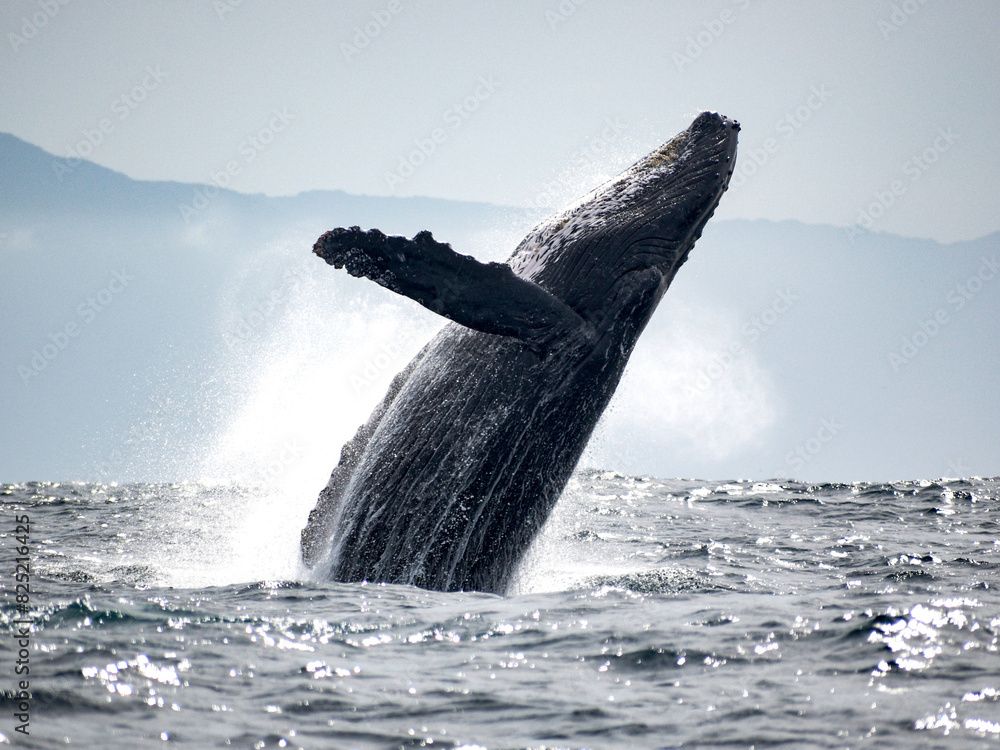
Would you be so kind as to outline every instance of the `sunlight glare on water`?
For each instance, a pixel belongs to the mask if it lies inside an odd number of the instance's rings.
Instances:
[[[420,745],[507,747],[848,747],[993,748],[1000,734],[1000,598],[1000,546],[996,541],[997,479],[812,486],[794,482],[700,482],[580,471],[508,596],[431,592],[412,587],[303,581],[293,573],[298,527],[272,514],[282,494],[236,484],[112,485],[37,483],[2,487],[4,503],[47,531],[37,537],[31,617],[36,624],[32,670],[40,747],[162,747],[163,741],[193,747],[392,747]],[[10,631],[13,611],[4,599],[0,622]]]

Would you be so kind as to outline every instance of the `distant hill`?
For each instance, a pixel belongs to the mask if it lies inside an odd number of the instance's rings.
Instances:
[[[535,218],[527,211],[471,202],[357,196],[326,190],[276,198],[199,185],[137,181],[86,161],[70,163],[7,134],[0,134],[0,259],[6,284],[0,303],[0,481],[245,478],[253,481],[323,483],[341,447],[384,392],[389,379],[443,322],[417,305],[328,267],[308,252],[317,235],[335,226],[356,224],[411,236],[422,228],[482,259],[504,259]],[[642,339],[621,388],[583,462],[603,468],[667,476],[833,479],[890,479],[1000,473],[1000,410],[995,373],[1000,370],[1000,275],[993,271],[1000,234],[950,246],[874,233],[851,238],[841,229],[788,222],[712,221]]]

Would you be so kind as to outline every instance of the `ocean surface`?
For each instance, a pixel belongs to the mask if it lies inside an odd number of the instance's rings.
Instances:
[[[3,587],[1,743],[38,748],[677,748],[1000,748],[1000,479],[841,484],[669,480],[585,471],[577,473],[507,596],[430,592],[408,587],[309,581],[296,566],[296,537],[302,519],[285,511],[286,498],[268,488],[229,484],[155,484],[30,483],[0,486]],[[30,697],[25,727],[13,674],[27,626]],[[29,552],[31,592],[18,603],[15,588],[16,556]]]

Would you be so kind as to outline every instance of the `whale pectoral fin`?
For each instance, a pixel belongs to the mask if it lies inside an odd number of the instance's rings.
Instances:
[[[336,268],[344,267],[354,276],[364,276],[397,293],[411,298],[432,311],[474,330],[517,338],[537,353],[544,353],[561,340],[587,336],[591,328],[573,309],[536,284],[516,276],[508,265],[499,263],[482,263],[469,256],[456,253],[448,244],[435,241],[429,231],[419,232],[412,240],[399,236],[387,236],[378,230],[363,231],[358,227],[335,229],[322,235],[314,245],[314,252]]]

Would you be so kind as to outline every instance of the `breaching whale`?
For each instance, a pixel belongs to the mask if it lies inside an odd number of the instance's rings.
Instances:
[[[689,128],[569,208],[540,223],[523,240],[506,263],[481,263],[420,231],[412,240],[356,227],[335,229],[318,238],[313,251],[328,263],[408,297],[453,321],[438,333],[393,380],[386,396],[346,446],[301,535],[302,558],[315,577],[345,582],[363,581],[410,584],[429,589],[505,592],[520,560],[548,517],[616,387],[639,336],[725,191],[735,163],[738,123],[706,111]]]

